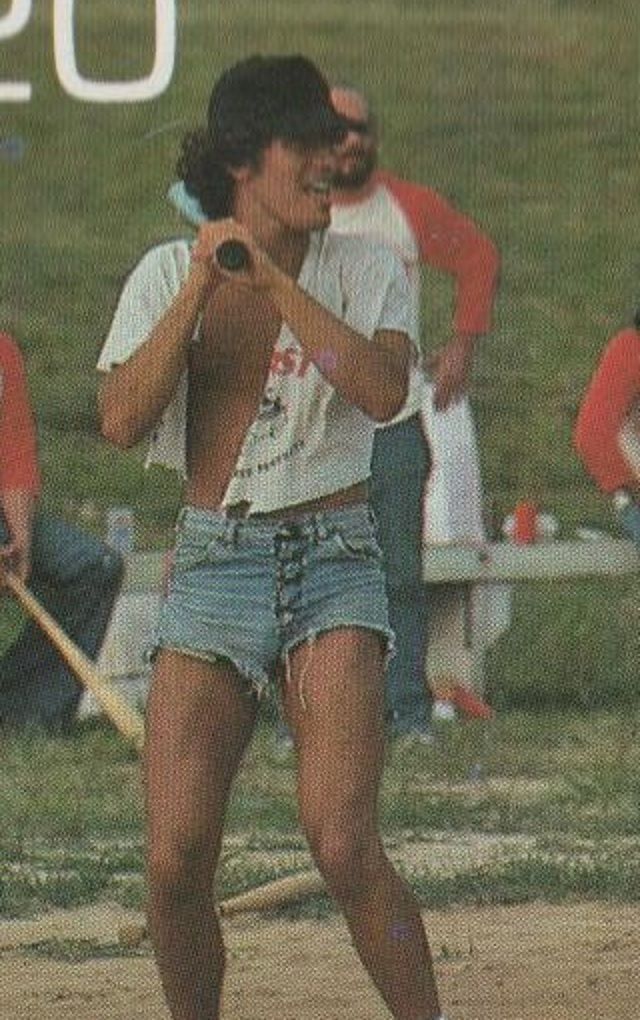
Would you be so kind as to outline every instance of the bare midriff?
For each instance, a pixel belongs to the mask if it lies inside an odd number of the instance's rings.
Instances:
[[[233,504],[224,508],[226,513],[233,518],[240,518],[251,517],[257,519],[289,519],[312,513],[335,509],[366,501],[368,493],[367,483],[363,481],[346,488],[315,499],[267,512],[252,513],[249,502]]]
[[[257,415],[268,375],[274,346],[281,330],[282,319],[269,298],[230,282],[217,287],[203,311],[200,342],[192,348],[189,364],[188,479],[185,496],[190,505],[206,509],[217,509],[221,507],[247,431]],[[252,514],[250,504],[245,501],[224,509],[231,516],[287,517],[344,506],[367,500],[367,482],[362,481],[344,489],[268,513]]]

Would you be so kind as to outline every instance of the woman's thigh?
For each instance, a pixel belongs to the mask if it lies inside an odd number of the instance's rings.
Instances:
[[[150,852],[184,855],[199,850],[213,860],[217,854],[230,786],[252,732],[256,713],[256,702],[234,667],[223,661],[213,663],[163,648],[157,656],[147,709],[147,738],[145,752],[145,788]]]
[[[333,824],[369,828],[374,825],[377,795],[384,756],[384,713],[383,680],[385,645],[384,638],[372,629],[343,627],[328,631],[300,645],[291,653],[289,667],[284,683],[285,709],[293,732],[298,758],[298,783],[301,814],[307,828]]]

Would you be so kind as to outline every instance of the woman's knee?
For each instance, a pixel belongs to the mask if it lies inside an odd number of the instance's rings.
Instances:
[[[376,830],[352,828],[343,823],[342,825],[321,824],[320,827],[307,829],[307,835],[311,851],[317,866],[333,896],[340,901],[356,900],[366,893],[372,882],[372,877],[376,872],[382,859],[380,840]]]
[[[184,904],[197,900],[205,900],[211,896],[213,885],[213,866],[209,854],[204,852],[204,848],[192,843],[189,847],[162,849],[150,849],[147,859],[147,878],[152,898],[156,901],[166,901]]]

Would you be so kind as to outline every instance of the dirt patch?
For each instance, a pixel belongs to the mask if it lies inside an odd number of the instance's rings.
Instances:
[[[589,1020],[596,1016],[635,1016],[637,1012],[637,966],[640,955],[640,906],[597,903],[556,906],[544,904],[429,913],[426,917],[443,998],[449,1020]],[[34,957],[30,945],[87,939],[99,946],[115,942],[119,926],[140,916],[115,906],[103,905],[82,910],[53,913],[32,921],[0,923],[0,1017],[24,1020],[103,1020],[167,1020],[150,951],[132,958],[90,959],[77,963]],[[341,921],[284,921],[249,915],[226,921],[229,964],[224,1016],[237,1020],[277,1020],[383,1020],[387,1015],[358,964]]]

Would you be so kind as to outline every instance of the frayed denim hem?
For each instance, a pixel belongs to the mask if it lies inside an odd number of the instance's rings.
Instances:
[[[281,657],[285,670],[285,685],[287,686],[291,683],[290,662],[291,655],[296,649],[309,644],[309,654],[302,670],[298,683],[298,695],[302,708],[306,710],[306,702],[304,690],[304,685],[317,639],[324,634],[341,629],[360,629],[369,631],[378,635],[385,640],[385,653],[383,661],[383,673],[385,673],[390,660],[395,654],[395,635],[393,631],[387,628],[375,626],[368,622],[351,621],[347,622],[342,621],[331,624],[327,624],[312,629],[307,633],[290,641],[283,650]]]
[[[211,665],[215,665],[223,662],[230,663],[238,673],[241,679],[247,686],[248,692],[260,700],[267,694],[270,678],[223,651],[211,651],[194,649],[171,644],[156,644],[147,655],[150,662],[154,661],[159,651],[163,650],[170,651],[205,662]]]

